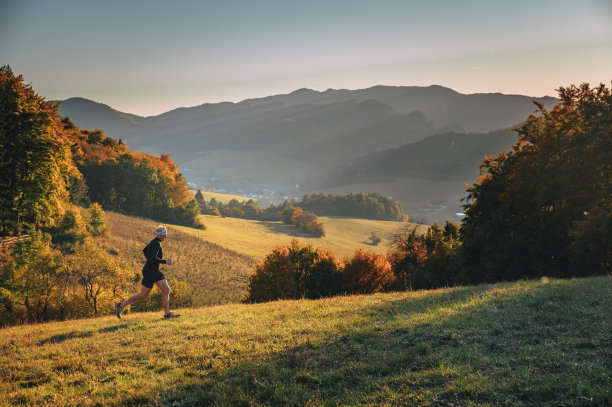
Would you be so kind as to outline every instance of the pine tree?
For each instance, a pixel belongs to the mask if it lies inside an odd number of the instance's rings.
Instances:
[[[89,206],[88,211],[88,224],[90,232],[94,236],[98,236],[104,234],[108,230],[108,226],[106,221],[105,214],[101,206],[97,203],[94,203]]]

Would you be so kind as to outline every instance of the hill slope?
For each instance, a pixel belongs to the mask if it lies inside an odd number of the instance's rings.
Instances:
[[[201,219],[207,226],[207,230],[203,230],[173,225],[174,228],[227,248],[235,252],[244,254],[258,260],[262,259],[278,245],[288,244],[292,238],[298,239],[301,243],[310,244],[316,247],[329,248],[340,257],[352,255],[355,249],[363,249],[384,254],[389,249],[393,234],[397,233],[407,223],[401,222],[334,217],[318,217],[325,224],[326,236],[321,238],[316,238],[290,225],[286,225],[279,221],[263,221],[202,215]],[[381,238],[381,243],[376,246],[371,245],[369,238],[373,231]]]
[[[350,184],[373,182],[382,182],[395,179],[451,179],[463,182],[474,182],[482,160],[497,148],[508,151],[517,139],[517,134],[509,129],[485,134],[467,134],[449,133],[432,135],[418,142],[374,153],[361,157],[354,161],[345,163],[331,171],[324,176],[311,181],[318,183],[318,188]]]
[[[169,280],[174,293],[178,293],[177,283],[184,284],[184,289],[191,299],[194,306],[198,306],[238,302],[247,291],[248,276],[254,271],[255,261],[246,255],[237,253],[214,243],[206,241],[172,227],[169,231],[169,237],[163,244],[165,257],[172,257],[176,262],[171,266],[162,265],[163,272]],[[144,264],[143,247],[155,236],[154,231],[158,224],[152,220],[127,216],[110,212],[106,215],[111,229],[111,234],[103,239],[103,245],[121,254],[128,262],[122,266],[134,271],[134,293],[140,290],[141,271]],[[153,292],[157,296],[157,288]]]
[[[466,406],[609,405],[612,401],[612,345],[611,340],[612,276],[574,280],[533,281],[425,291],[334,298],[315,301],[285,301],[254,305],[233,305],[186,310],[181,318],[165,322],[159,313],[127,315],[120,321],[113,317],[16,327],[0,330],[0,389],[7,404],[100,405],[413,405],[425,406],[456,405]]]

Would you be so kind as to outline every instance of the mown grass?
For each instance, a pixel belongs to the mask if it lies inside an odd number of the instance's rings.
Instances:
[[[326,237],[317,238],[290,225],[286,225],[279,221],[262,221],[202,215],[201,218],[207,227],[206,231],[187,227],[173,226],[177,229],[217,244],[239,253],[247,255],[256,259],[262,259],[278,245],[285,245],[295,238],[304,243],[311,243],[314,247],[329,248],[341,257],[353,255],[355,249],[363,249],[384,254],[389,250],[393,234],[398,232],[401,227],[408,224],[403,222],[383,221],[335,217],[318,217],[325,224]],[[374,247],[369,239],[373,231],[382,239],[380,243]],[[425,230],[426,226],[420,226]]]
[[[311,301],[284,301],[253,305],[229,305],[183,310],[182,318],[165,322],[158,313],[131,314],[120,320],[110,317],[15,327],[0,330],[0,393],[6,405],[219,405],[223,406],[258,405],[290,405],[539,406],[603,406],[612,404],[612,276],[570,280],[530,281],[424,291],[340,297]]]
[[[248,275],[254,271],[255,261],[246,255],[240,254],[210,242],[207,242],[170,226],[168,238],[163,242],[164,257],[172,257],[176,262],[171,266],[161,265],[171,287],[177,282],[187,283],[194,305],[198,306],[238,302],[247,291]],[[110,212],[106,216],[112,232],[102,240],[106,247],[121,254],[126,261],[123,266],[134,271],[134,292],[140,292],[141,271],[145,260],[142,249],[155,235],[154,231],[158,224],[152,220],[127,216]]]

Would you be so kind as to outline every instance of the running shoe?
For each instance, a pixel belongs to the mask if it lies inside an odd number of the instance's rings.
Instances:
[[[168,319],[175,318],[180,316],[180,314],[175,313],[171,312],[169,313],[164,315],[164,319]]]

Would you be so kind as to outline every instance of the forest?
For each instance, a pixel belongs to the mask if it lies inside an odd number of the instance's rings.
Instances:
[[[105,209],[177,223],[198,226],[198,206],[189,192],[182,175],[168,155],[155,156],[131,151],[121,142],[105,136],[101,130],[81,130],[67,118],[61,118],[57,112],[59,106],[37,95],[30,85],[24,84],[22,75],[15,76],[10,67],[6,66],[0,68],[1,103],[1,141],[0,157],[2,164],[0,203],[0,235],[21,234],[31,225],[40,228],[56,226],[62,217],[69,204],[89,204],[96,201]]]
[[[394,199],[377,193],[365,193],[342,195],[306,194],[301,201],[297,200],[286,201],[278,205],[273,204],[266,208],[261,208],[252,200],[241,202],[237,200],[231,200],[225,204],[214,199],[207,201],[199,190],[195,196],[200,208],[201,213],[206,214],[258,220],[277,220],[282,217],[281,213],[289,206],[300,208],[306,211],[312,212],[319,216],[342,216],[365,219],[400,221],[406,221],[408,218],[402,205]]]

